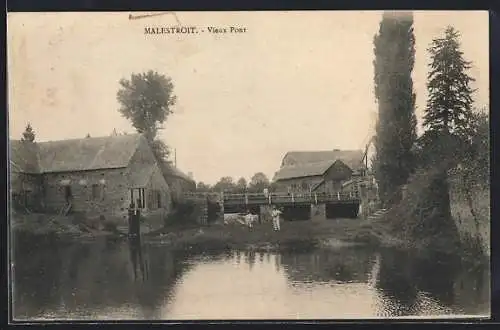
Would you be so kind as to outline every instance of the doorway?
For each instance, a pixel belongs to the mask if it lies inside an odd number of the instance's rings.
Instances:
[[[68,204],[71,202],[73,195],[72,197],[72,193],[71,186],[67,185],[65,186],[64,187],[64,194],[66,203]]]

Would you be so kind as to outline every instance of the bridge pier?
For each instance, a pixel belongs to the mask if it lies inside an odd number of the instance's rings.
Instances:
[[[260,205],[260,211],[259,216],[262,223],[269,222],[273,221],[272,220],[272,205]]]
[[[317,222],[326,220],[326,204],[324,203],[320,203],[322,204],[311,204],[311,214],[310,216],[312,221]]]

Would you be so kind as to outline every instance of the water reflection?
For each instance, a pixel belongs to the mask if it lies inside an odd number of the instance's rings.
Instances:
[[[377,252],[365,249],[320,250],[304,252],[264,253],[252,251],[227,251],[223,253],[207,252],[195,254],[185,251],[172,251],[165,247],[146,244],[137,238],[122,242],[96,240],[88,243],[68,244],[49,240],[35,244],[30,240],[16,244],[13,271],[14,287],[13,314],[16,319],[218,319],[286,318],[291,319],[388,317],[416,315],[469,314],[489,314],[489,273],[487,269],[471,271],[433,256],[418,258],[403,252],[387,250]]]

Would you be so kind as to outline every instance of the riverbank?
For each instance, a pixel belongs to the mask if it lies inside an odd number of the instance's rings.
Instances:
[[[73,216],[67,216],[31,213],[29,214],[18,214],[12,214],[10,219],[11,233],[15,236],[49,237],[53,237],[62,240],[81,240],[92,239],[96,237],[107,236],[118,236],[119,234],[116,230],[104,228],[98,229],[92,228],[81,223],[76,225]]]
[[[335,248],[362,244],[376,245],[381,241],[372,232],[370,224],[360,219],[337,219],[318,222],[307,221],[281,222],[281,231],[273,231],[272,223],[255,224],[252,229],[238,223],[225,225],[219,224],[214,224],[207,226],[192,225],[180,223],[168,226],[156,231],[142,234],[143,240],[148,243],[165,245],[171,247],[192,249],[196,248],[207,249],[241,248],[258,250],[295,249],[303,249],[311,247],[327,247]],[[57,216],[42,214],[31,214],[27,215],[17,214],[11,218],[11,228],[13,233],[17,234],[35,236],[49,236],[67,240],[81,240],[104,236],[118,238],[125,238],[126,234],[111,228],[94,229],[81,223],[76,225],[73,218],[68,216]]]
[[[203,227],[182,228],[168,227],[156,232],[145,234],[144,237],[147,242],[182,248],[197,249],[242,249],[261,250],[265,251],[285,249],[290,250],[320,247],[327,248],[334,248],[358,245],[378,245],[379,241],[372,235],[370,227],[367,223],[359,219],[340,219],[336,220],[327,220],[320,222],[303,221],[289,222],[282,222],[280,231],[274,231],[271,223],[255,224],[253,228],[249,228],[240,224],[233,224],[225,225],[219,224]]]
[[[435,252],[445,254],[451,258],[460,259],[464,262],[472,265],[489,263],[489,188],[477,189],[471,192],[472,198],[463,195],[463,187],[456,188],[461,184],[451,176],[438,169],[420,170],[411,176],[401,200],[390,208],[384,217],[377,219],[371,223],[372,230],[380,239],[380,244],[386,246],[392,244],[395,248],[414,251],[423,254]]]

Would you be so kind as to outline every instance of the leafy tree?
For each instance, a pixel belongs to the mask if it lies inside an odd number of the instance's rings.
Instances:
[[[460,164],[463,169],[465,176],[474,181],[473,183],[486,185],[489,184],[490,174],[490,163],[489,159],[490,153],[490,145],[489,140],[490,130],[488,112],[484,111],[476,111],[472,113],[470,127],[471,125],[470,131],[466,133],[469,139],[469,142],[460,160]]]
[[[378,103],[378,115],[375,142],[376,155],[373,160],[373,170],[378,183],[380,198],[383,205],[390,204],[398,188],[406,183],[414,168],[414,160],[412,149],[416,139],[415,95],[413,89],[412,73],[414,65],[415,53],[415,39],[413,29],[413,14],[389,13],[384,13],[378,32],[374,38],[374,72],[375,96]]]
[[[196,187],[196,191],[201,192],[210,192],[211,190],[211,189],[210,185],[206,184],[203,182],[198,182]]]
[[[117,93],[117,99],[120,104],[119,112],[127,119],[131,121],[132,125],[139,133],[143,133],[150,143],[155,154],[160,161],[164,160],[169,156],[168,148],[165,143],[157,138],[158,131],[162,128],[162,124],[166,121],[169,115],[173,113],[172,108],[176,102],[176,97],[173,93],[174,86],[170,78],[151,70],[145,73],[132,74],[130,79],[121,79],[119,83],[121,87]]]
[[[235,184],[232,177],[226,176],[227,177],[223,177],[213,186],[213,190],[216,192],[230,192],[234,191],[235,187]]]
[[[30,123],[28,123],[26,127],[24,133],[23,131],[21,141],[32,142],[36,141],[35,140],[35,133]]]
[[[459,32],[449,25],[445,31],[444,36],[433,40],[428,50],[430,54],[431,58],[430,70],[428,74],[428,84],[427,82],[428,96],[427,104],[423,120],[423,124],[426,129],[426,137],[444,134],[451,134],[466,140],[468,140],[467,133],[471,131],[473,118],[472,107],[473,102],[472,95],[474,91],[469,84],[475,80],[466,73],[471,67],[471,62],[467,61],[463,58],[463,53],[460,49]]]
[[[247,189],[247,182],[245,178],[243,177],[242,177],[237,181],[236,186],[236,190],[241,193],[245,192]]]
[[[264,189],[269,187],[270,183],[269,179],[268,178],[264,173],[260,172],[254,174],[251,178],[249,185],[248,190],[252,192],[262,192]]]

